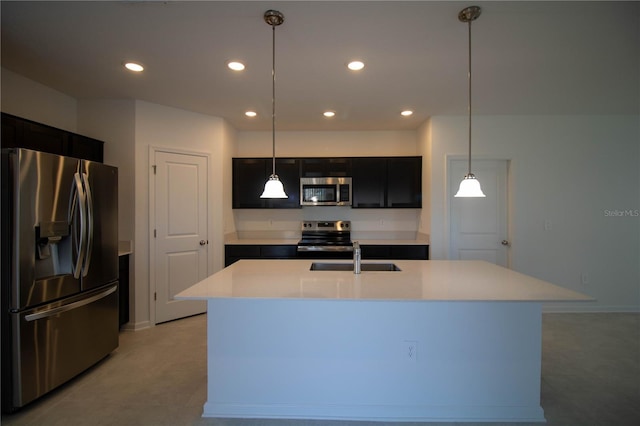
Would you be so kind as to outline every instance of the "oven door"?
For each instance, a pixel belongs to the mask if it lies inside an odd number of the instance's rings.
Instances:
[[[309,245],[299,244],[297,250],[297,254],[299,258],[308,259],[349,259],[353,257],[353,249],[352,245]]]

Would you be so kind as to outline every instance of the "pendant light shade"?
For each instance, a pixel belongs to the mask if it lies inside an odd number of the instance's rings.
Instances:
[[[260,198],[271,199],[284,199],[288,198],[283,186],[276,173],[275,140],[275,28],[284,22],[284,16],[281,12],[274,10],[267,10],[264,15],[264,21],[272,27],[272,114],[272,173],[267,181],[263,192]]]
[[[455,197],[485,197],[485,194],[482,192],[480,184],[473,174],[467,174],[461,182],[458,192],[455,195]]]
[[[479,6],[471,6],[462,10],[458,16],[459,20],[464,23],[468,23],[468,62],[469,66],[468,75],[468,121],[469,125],[468,134],[468,173],[461,182],[458,192],[455,195],[455,197],[486,197],[482,190],[480,184],[471,171],[471,138],[472,134],[471,129],[472,110],[471,97],[471,79],[472,75],[471,70],[471,22],[475,20],[480,16],[481,10]]]
[[[278,176],[275,174],[271,174],[265,185],[263,192],[260,197],[266,199],[287,199],[288,197],[284,190],[284,187]]]
[[[279,179],[277,175],[271,175],[268,180],[265,184],[264,190],[260,198],[268,198],[277,199],[288,198],[287,194],[284,192],[284,188],[282,183]]]

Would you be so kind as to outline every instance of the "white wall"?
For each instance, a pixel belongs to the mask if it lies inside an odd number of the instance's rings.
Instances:
[[[77,103],[76,99],[58,91],[28,79],[5,68],[1,68],[1,108],[3,112],[73,132],[77,132]]]
[[[432,144],[431,119],[428,119],[418,128],[417,133],[419,155],[423,156],[422,183],[422,194],[423,200],[422,205],[422,209],[420,213],[419,227],[418,231],[423,234],[430,235],[431,227],[431,198],[432,162]]]
[[[135,168],[134,154],[135,140],[135,102],[131,100],[79,100],[78,105],[78,133],[104,141],[104,163],[118,167],[119,185],[118,191],[119,223],[119,240],[133,241],[134,236],[134,205],[135,195],[134,190],[135,178],[134,174]]]
[[[229,146],[232,142],[233,133],[222,119],[137,100],[135,106],[136,125],[135,132],[135,250],[136,255],[135,274],[136,286],[134,327],[138,329],[153,324],[155,312],[150,299],[151,285],[149,278],[149,227],[150,213],[149,206],[150,170],[149,153],[150,147],[161,147],[209,154],[211,159],[209,196],[210,200],[209,240],[210,254],[210,273],[215,272],[223,267],[224,244],[224,209],[225,185],[232,185],[225,178],[225,164],[232,161],[227,157],[230,153]]]
[[[474,118],[473,155],[478,158],[511,159],[510,178],[511,257],[513,269],[590,295],[598,299],[595,305],[568,305],[554,309],[617,310],[640,310],[640,276],[637,265],[640,258],[640,218],[632,216],[611,216],[607,211],[640,210],[640,195],[638,183],[638,164],[640,132],[638,116],[482,116]],[[467,147],[467,123],[465,117],[431,117],[431,140],[424,136],[420,143],[432,145],[431,202],[431,254],[433,259],[443,259],[447,257],[449,243],[446,195],[446,159],[448,155],[465,155]],[[552,229],[545,232],[544,221],[550,221]],[[581,275],[587,273],[588,283],[582,284]]]
[[[78,105],[78,132],[85,135],[104,141],[104,163],[118,167],[118,236],[120,241],[128,241],[133,246],[135,235],[135,160],[134,154],[135,142],[135,102],[131,100],[79,100]],[[135,318],[136,288],[135,274],[129,273],[129,318]],[[130,256],[130,265],[136,265],[136,255],[135,250]]]
[[[337,157],[360,156],[383,156],[387,155],[404,156],[413,156],[418,155],[418,149],[415,131],[343,131],[339,132],[317,131],[276,131],[276,157]],[[272,132],[238,131],[234,157],[272,157]]]
[[[232,158],[234,154],[235,146],[235,142],[237,138],[237,131],[224,120],[222,131],[222,172],[224,185],[222,199],[223,201],[219,207],[223,209],[224,234],[232,233],[236,231],[235,226],[232,207]]]

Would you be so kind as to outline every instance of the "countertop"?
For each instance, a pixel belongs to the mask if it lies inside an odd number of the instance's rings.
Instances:
[[[341,271],[310,271],[312,260],[241,260],[176,295],[175,299],[205,299],[228,298],[358,300],[454,301],[533,301],[540,302],[563,301],[594,301],[592,297],[483,261],[412,260],[366,261],[362,263],[394,263],[402,270],[391,272],[364,272],[357,274]],[[324,263],[350,263],[343,260],[325,260]]]
[[[225,241],[225,245],[297,245],[300,239],[301,238],[292,239],[282,238],[244,238],[242,239],[230,239]],[[418,239],[356,239],[352,238],[353,241],[357,241],[362,245],[429,245],[428,240]]]
[[[122,241],[122,240],[118,242],[118,256],[123,256],[133,254],[132,241]]]

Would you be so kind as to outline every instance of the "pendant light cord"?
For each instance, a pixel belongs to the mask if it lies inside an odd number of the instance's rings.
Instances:
[[[275,96],[276,92],[275,85],[275,25],[272,25],[272,47],[273,45],[272,54],[272,176],[277,176],[275,171],[276,167],[275,150]]]
[[[469,18],[468,25],[468,67],[469,65],[468,74],[468,124],[469,122],[468,134],[469,144],[468,148],[469,152],[468,159],[468,174],[471,175],[471,152],[472,130],[472,106],[471,102],[472,90],[472,80],[471,59],[472,61],[471,52],[471,24],[472,20]]]

